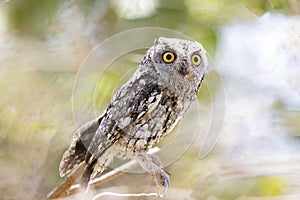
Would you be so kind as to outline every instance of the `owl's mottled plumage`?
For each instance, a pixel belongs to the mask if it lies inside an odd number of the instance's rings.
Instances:
[[[64,154],[60,166],[60,174],[62,177],[76,166],[82,162],[86,163],[83,175],[81,181],[81,187],[86,190],[89,180],[97,174],[102,172],[111,161],[113,157],[136,159],[144,169],[152,174],[156,179],[157,185],[164,187],[165,192],[170,182],[169,177],[164,171],[158,158],[152,155],[147,154],[148,149],[169,133],[180,121],[192,102],[196,97],[205,74],[207,66],[207,59],[204,48],[198,43],[179,39],[161,37],[156,39],[154,45],[147,52],[131,79],[117,91],[103,115],[81,127],[74,135],[73,140],[69,148]]]

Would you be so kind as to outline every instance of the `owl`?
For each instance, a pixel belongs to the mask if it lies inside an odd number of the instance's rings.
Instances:
[[[161,196],[165,194],[170,183],[169,175],[163,170],[161,161],[157,156],[146,153],[149,149],[167,135],[180,121],[196,97],[207,70],[207,58],[205,50],[200,43],[180,39],[159,37],[154,41],[154,45],[147,51],[140,64],[128,82],[123,85],[114,95],[107,108],[100,117],[87,123],[77,130],[74,135],[69,148],[64,154],[60,164],[59,170],[62,177],[67,174],[78,165],[82,163],[85,165],[80,184],[82,190],[85,191],[90,180],[102,173],[104,169],[108,166],[114,157],[126,159],[135,159],[145,171],[149,172],[153,176]]]

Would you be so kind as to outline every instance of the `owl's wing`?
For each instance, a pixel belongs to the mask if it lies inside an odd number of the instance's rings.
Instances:
[[[138,123],[147,117],[158,105],[162,97],[162,94],[160,93],[156,93],[155,95],[149,96],[146,102],[148,103],[142,108],[143,109],[138,110],[139,114],[135,120],[136,123]]]
[[[81,190],[85,191],[87,188],[89,182],[93,173],[98,160],[102,155],[106,153],[109,148],[121,137],[121,129],[119,129],[114,121],[110,121],[110,122],[102,126],[107,126],[108,130],[112,131],[109,137],[108,134],[109,133],[101,132],[101,129],[98,129],[90,144],[90,145],[87,151],[86,150],[85,161],[86,165],[84,169],[84,172],[81,179]],[[101,163],[101,166],[97,166],[102,168],[97,170],[101,171],[100,172],[104,170],[106,166],[107,163]],[[107,155],[103,158],[104,162],[109,158],[106,158]]]
[[[159,103],[162,99],[162,90],[160,86],[154,84],[150,84],[148,85],[144,85],[146,86],[134,96],[131,98],[128,104],[132,107],[128,110],[131,110],[129,114],[130,114],[133,123],[139,123],[149,115],[159,104]]]
[[[128,101],[127,103],[128,107],[124,108],[129,112],[125,114],[128,116],[119,116],[121,118],[130,117],[130,123],[138,124],[145,118],[158,106],[160,101],[162,101],[162,91],[160,87],[156,85],[149,84],[134,93],[124,94],[124,99],[126,95]],[[120,136],[128,134],[120,128],[118,122],[109,118],[103,125],[104,132],[99,130],[98,131],[90,143],[85,159],[86,163],[92,163],[94,159],[98,159],[109,147],[119,140]],[[118,103],[115,103],[115,106],[118,106]],[[118,112],[114,115],[118,116]],[[120,103],[122,105],[124,104]]]
[[[85,165],[84,173],[81,180],[81,189],[86,191],[87,186],[97,162],[97,159],[101,157],[113,144],[119,140],[122,135],[128,134],[119,127],[117,122],[112,120],[108,120],[104,125],[103,123],[104,128],[108,132],[101,132],[98,128],[98,131],[92,140],[85,157],[86,167]],[[138,92],[130,99],[128,103],[130,112],[126,114],[131,117],[131,123],[139,123],[155,109],[161,100],[162,96],[161,92],[157,86],[152,86],[150,87],[146,87],[142,90]],[[131,94],[124,94],[127,95]]]
[[[86,165],[84,169],[84,172],[82,176],[80,186],[82,191],[86,191],[89,182],[94,171],[94,169],[97,163],[98,159],[99,158],[112,146],[114,142],[110,140],[108,140],[106,135],[102,133],[97,133],[99,134],[96,134],[92,141],[90,146],[87,151],[85,157],[85,161]],[[102,163],[102,165],[97,167],[101,167],[101,171],[100,169],[97,169],[101,172],[106,168],[105,163]],[[106,158],[103,159],[106,160]]]
[[[82,126],[74,133],[72,141],[68,149],[63,155],[59,168],[60,176],[62,177],[69,173],[69,172],[82,162],[84,161],[87,150],[97,130],[102,119],[104,114],[102,115],[96,119],[89,122],[88,122]]]

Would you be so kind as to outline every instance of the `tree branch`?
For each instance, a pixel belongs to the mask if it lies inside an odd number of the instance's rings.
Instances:
[[[75,183],[80,179],[82,175],[84,170],[85,164],[83,161],[78,167],[69,174],[61,184],[53,189],[47,196],[47,200],[60,199],[61,199],[66,196],[78,193],[82,190],[80,190],[80,185]],[[132,161],[126,163],[115,169],[97,178],[96,178],[89,183],[89,187],[96,187],[104,183],[114,179],[119,176],[123,174],[125,171],[138,165],[136,161],[134,160],[130,160]],[[157,147],[154,148],[149,150],[149,153],[152,154],[158,152],[160,149]]]

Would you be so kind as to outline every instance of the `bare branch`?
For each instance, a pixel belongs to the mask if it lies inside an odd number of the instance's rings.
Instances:
[[[80,190],[80,185],[75,183],[80,179],[82,175],[84,170],[85,164],[83,161],[75,170],[70,173],[60,185],[55,188],[47,195],[47,199],[50,200],[57,199],[61,199],[66,196],[78,193],[82,190]],[[93,188],[111,180],[112,180],[121,175],[127,170],[136,166],[137,166],[137,162],[135,160],[131,160],[133,161],[128,162],[117,168],[107,173],[100,176],[100,177],[96,178],[89,183],[89,187]],[[157,147],[154,148],[149,150],[149,153],[152,154],[158,152],[160,149]]]
[[[71,186],[75,183],[81,178],[85,165],[85,164],[83,161],[75,170],[70,173],[60,185],[55,188],[47,195],[47,199],[59,199],[65,196],[69,195],[69,193],[67,192]]]

